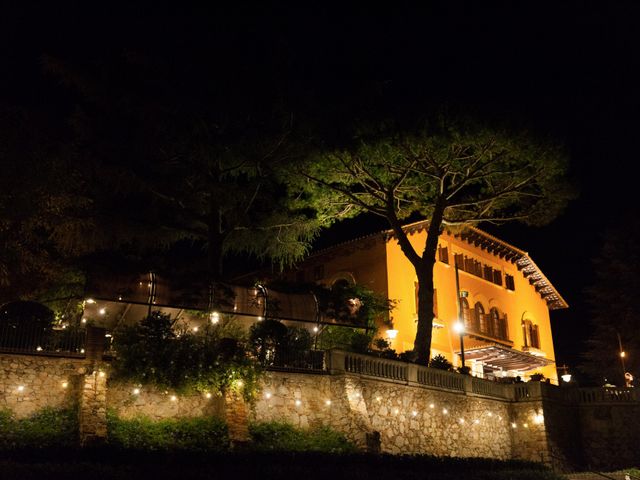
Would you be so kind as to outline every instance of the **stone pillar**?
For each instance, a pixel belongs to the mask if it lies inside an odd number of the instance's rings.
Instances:
[[[248,427],[249,419],[249,410],[247,404],[241,395],[236,392],[229,391],[224,394],[224,404],[225,420],[227,424],[230,439],[233,444],[240,444],[248,442],[250,438]]]
[[[105,371],[95,367],[87,369],[81,382],[81,386],[79,406],[79,424],[80,442],[81,446],[88,446],[103,442],[106,438],[107,434],[106,405],[106,392],[107,388],[106,384],[107,380]]]
[[[326,352],[326,362],[327,368],[331,375],[337,375],[345,373],[345,359],[346,355],[344,351],[336,349],[331,349]]]
[[[102,361],[102,356],[103,358],[106,329],[92,326],[88,326],[86,330],[85,355],[87,360],[93,362],[98,362]]]

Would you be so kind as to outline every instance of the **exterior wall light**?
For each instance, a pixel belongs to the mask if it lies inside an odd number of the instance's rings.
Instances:
[[[394,329],[390,329],[386,331],[386,335],[389,340],[394,340],[397,336],[398,332],[399,331]]]
[[[565,374],[561,375],[561,378],[564,382],[569,383],[571,381],[572,375],[570,374]]]

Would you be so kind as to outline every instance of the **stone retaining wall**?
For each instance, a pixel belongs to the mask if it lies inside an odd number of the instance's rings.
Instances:
[[[84,360],[55,357],[20,355],[10,355],[0,354],[0,409],[7,409],[12,411],[17,418],[24,418],[45,407],[64,408],[74,406],[77,401],[82,381],[85,364]]]
[[[180,395],[147,387],[110,381],[108,365],[85,360],[38,356],[0,354],[0,409],[9,409],[19,418],[24,418],[46,407],[78,407],[82,445],[101,440],[106,436],[106,411],[111,408],[124,418],[143,415],[156,419],[193,417],[211,415],[225,417],[233,441],[247,441],[249,422],[283,421],[302,427],[329,426],[341,432],[363,449],[399,454],[422,453],[445,456],[511,458],[545,462],[564,469],[591,465],[596,468],[619,467],[640,463],[640,405],[635,392],[622,392],[626,397],[612,396],[605,392],[598,396],[565,395],[571,391],[538,383],[520,384],[511,388],[497,389],[494,396],[489,389],[468,388],[472,383],[470,377],[464,377],[464,390],[458,385],[438,387],[417,384],[410,380],[374,378],[370,375],[336,370],[334,361],[331,374],[268,372],[258,397],[253,404],[246,404],[240,396]]]
[[[273,372],[267,375],[263,390],[254,407],[252,421],[284,420],[302,428],[328,425],[346,434],[348,438],[361,447],[367,446],[367,438],[379,434],[381,451],[396,454],[430,453],[435,455],[481,457],[506,459],[511,457],[512,441],[509,425],[509,404],[505,402],[441,391],[431,390],[364,378],[349,374],[337,376],[321,375],[287,374]]]

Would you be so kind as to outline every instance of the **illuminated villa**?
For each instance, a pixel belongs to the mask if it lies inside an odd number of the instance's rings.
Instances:
[[[453,329],[458,317],[456,286],[456,265],[458,271],[462,313],[464,325],[463,345],[466,364],[476,376],[492,377],[519,376],[524,380],[532,373],[541,373],[554,383],[558,384],[549,311],[569,307],[565,301],[532,260],[527,253],[476,228],[471,228],[460,234],[443,233],[440,237],[436,264],[434,268],[435,303],[431,356],[442,354],[455,365],[460,365],[460,335]],[[355,282],[397,301],[393,314],[393,328],[382,332],[398,353],[413,349],[417,316],[417,278],[413,267],[403,254],[391,231],[386,231],[347,242],[315,254],[302,265],[296,275],[298,280],[315,281],[330,285],[339,280]],[[426,238],[426,222],[419,222],[405,227],[416,251],[422,251]]]

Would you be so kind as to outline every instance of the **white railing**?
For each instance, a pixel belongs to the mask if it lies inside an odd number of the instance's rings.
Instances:
[[[436,369],[418,366],[417,371],[417,382],[421,385],[458,391],[465,391],[465,377],[463,375]]]
[[[472,392],[476,394],[492,397],[509,398],[509,393],[508,395],[507,388],[511,386],[509,385],[495,382],[473,377],[472,380]]]
[[[326,353],[326,366],[331,374],[351,373],[419,387],[446,390],[471,395],[475,395],[516,402],[549,400],[567,402],[573,404],[622,403],[640,403],[640,394],[634,388],[576,388],[560,387],[536,381],[507,384],[461,374],[373,356],[348,352],[340,350],[331,350]]]
[[[354,354],[345,352],[344,359],[344,370],[347,372],[406,382],[408,381],[408,364],[391,360],[365,355]]]

